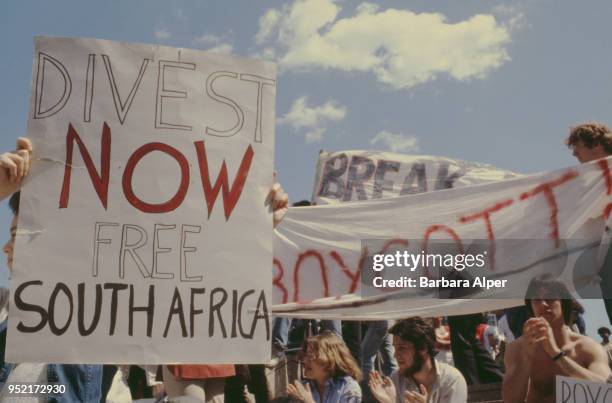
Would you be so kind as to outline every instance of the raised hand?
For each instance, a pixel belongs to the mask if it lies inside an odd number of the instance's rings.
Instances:
[[[281,222],[285,215],[288,209],[288,205],[289,201],[288,196],[282,187],[279,183],[275,183],[270,191],[269,195],[267,200],[271,207],[273,212],[273,222],[274,228]]]
[[[428,398],[428,393],[426,387],[420,383],[419,387],[420,393],[418,392],[414,392],[408,391],[404,392],[404,403],[426,403]]]
[[[395,403],[397,394],[396,391],[395,386],[391,380],[391,379],[385,376],[384,378],[376,371],[371,371],[369,375],[369,380],[368,384],[371,392],[374,398],[380,403]]]
[[[302,402],[307,403],[315,403],[312,394],[310,387],[308,383],[304,386],[303,384],[296,380],[293,384],[289,384],[287,387],[287,391],[288,395]]]
[[[16,191],[20,188],[22,181],[29,172],[31,163],[32,145],[29,139],[20,137],[17,141],[17,146],[15,151],[7,152],[0,155],[0,199],[5,197]]]

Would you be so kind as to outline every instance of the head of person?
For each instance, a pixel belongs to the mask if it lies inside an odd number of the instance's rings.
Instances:
[[[494,348],[498,346],[500,344],[501,340],[501,336],[496,326],[488,326],[486,330],[485,331],[485,336],[490,346]]]
[[[361,380],[361,371],[358,364],[349,351],[345,343],[338,336],[331,332],[325,331],[318,335],[306,339],[302,348],[302,357],[305,377],[313,380],[322,382],[330,378],[350,376],[356,380]]]
[[[296,202],[292,204],[292,207],[298,207],[311,206],[312,204],[310,201],[306,200],[302,200],[297,202]]]
[[[607,327],[600,327],[597,331],[600,337],[605,340],[608,340],[611,334],[611,332],[609,328]]]
[[[574,155],[580,163],[584,163],[607,157],[612,155],[612,131],[606,125],[594,122],[589,122],[571,128],[569,136],[565,141],[566,145],[571,149]]]
[[[531,317],[541,317],[547,320],[551,325],[556,324],[563,324],[570,325],[573,305],[573,298],[564,284],[549,275],[545,275],[533,279],[528,286],[525,299],[525,304]]]
[[[16,192],[10,197],[9,202],[9,207],[13,213],[13,217],[9,229],[10,233],[10,237],[8,241],[4,244],[3,250],[6,255],[7,259],[7,266],[10,272],[12,271],[13,263],[13,257],[14,251],[15,239],[17,228],[17,224],[19,209],[20,192]]]
[[[395,350],[395,357],[398,363],[400,373],[407,377],[411,376],[420,371],[427,360],[432,360],[435,355],[435,329],[430,323],[419,317],[397,321],[388,332],[393,336],[393,346]]]

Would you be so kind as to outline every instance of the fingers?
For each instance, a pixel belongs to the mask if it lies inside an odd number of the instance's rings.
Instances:
[[[298,397],[298,393],[297,390],[293,384],[288,384],[287,387],[287,394],[293,397]]]
[[[377,371],[371,371],[369,375],[370,375],[370,379],[374,382],[378,384],[382,384],[382,379],[380,375]]]
[[[273,211],[283,208],[287,206],[289,200],[287,195],[282,187],[279,183],[275,183],[272,188],[273,194],[271,200],[271,204]]]
[[[17,183],[25,177],[29,171],[31,158],[30,157],[30,151],[26,149],[20,149],[16,151],[4,153],[0,155],[0,167],[6,169],[8,176],[9,183]]]
[[[274,211],[280,208],[288,206],[288,196],[282,187],[279,183],[274,183],[268,195],[268,201]]]
[[[16,171],[14,175],[11,179],[13,183],[17,182],[20,180],[24,177],[24,173],[26,169],[25,165],[26,163],[24,159],[21,155],[15,153],[11,153],[10,152],[9,157],[14,163],[16,167]],[[27,153],[27,151],[24,152]]]
[[[8,172],[8,178],[9,182],[13,183],[14,182],[18,172],[18,164],[13,160],[12,155],[14,154],[9,153],[5,153],[0,155],[0,166]]]
[[[27,150],[18,150],[17,153],[22,159],[23,161],[23,169],[21,177],[25,177],[29,172],[31,164],[31,152]]]
[[[419,401],[417,400],[416,399],[416,394],[413,394],[415,393],[409,391],[405,391],[404,396],[404,403],[413,403]]]
[[[423,396],[415,392],[412,392],[406,391],[404,395],[404,403],[418,403],[427,401],[423,398]]]
[[[31,153],[33,149],[31,141],[28,138],[20,137],[17,139],[16,146],[17,150],[24,150]]]

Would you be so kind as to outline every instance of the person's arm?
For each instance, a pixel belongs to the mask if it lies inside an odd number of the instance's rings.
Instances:
[[[578,345],[577,348],[589,364],[586,368],[582,366],[573,359],[567,356],[562,356],[555,361],[557,365],[565,376],[578,379],[606,383],[610,375],[610,369],[608,365],[607,357],[602,347],[592,340],[584,338],[582,344]],[[544,319],[540,319],[536,332],[538,339],[544,350],[549,356],[551,360],[558,356],[562,353],[562,349],[556,343],[551,326]]]
[[[524,402],[527,394],[532,362],[532,356],[527,358],[527,354],[523,354],[522,342],[526,340],[521,338],[507,345],[504,359],[506,370],[503,380],[502,391],[503,401],[511,403],[514,402]]]
[[[591,363],[586,369],[568,356],[563,356],[556,361],[564,376],[596,382],[606,383],[610,376],[610,369],[607,356],[602,347],[593,341],[588,340],[586,345],[582,352],[585,356],[585,359]],[[556,353],[553,357],[560,353],[561,349]]]
[[[17,141],[17,147],[15,151],[7,152],[0,155],[0,200],[9,196],[20,188],[25,177],[29,172],[32,149],[32,145],[29,139],[20,137]]]

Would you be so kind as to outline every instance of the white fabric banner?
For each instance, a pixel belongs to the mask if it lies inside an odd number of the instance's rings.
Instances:
[[[321,151],[317,164],[312,200],[318,205],[352,201],[360,201],[419,193],[515,178],[521,175],[486,164],[443,157],[416,155],[408,155],[386,152],[354,150],[334,152]]]
[[[594,263],[604,228],[604,216],[611,211],[612,177],[608,166],[610,159],[579,166],[493,183],[419,194],[335,205],[292,208],[277,230],[274,248],[275,260],[274,298],[277,303],[287,303],[273,307],[275,313],[298,317],[357,319],[399,318],[417,315],[430,316],[464,314],[499,309],[519,304],[516,286],[523,290],[534,275],[551,271],[566,283],[581,289],[597,279],[597,269]],[[360,298],[362,272],[366,270],[362,240],[387,240],[381,251],[404,245],[407,240],[419,240],[415,246],[422,251],[426,240],[443,239],[462,245],[472,240],[487,240],[496,278],[509,280],[508,292],[482,292],[477,297],[490,299],[436,299],[426,296],[419,298],[410,290],[380,293],[369,298]],[[522,242],[520,250],[502,247],[505,240],[530,240],[534,242]]]
[[[272,183],[274,144],[275,66],[270,63],[186,49],[85,39],[41,38],[36,38],[27,136],[34,141],[36,162],[22,193],[11,296],[7,357],[12,362],[113,363],[136,364],[173,363],[260,363],[269,357],[270,329],[267,310],[270,300],[272,245],[272,217],[264,202]]]

